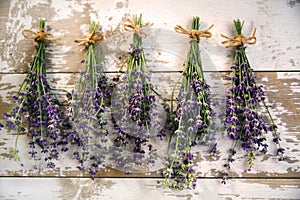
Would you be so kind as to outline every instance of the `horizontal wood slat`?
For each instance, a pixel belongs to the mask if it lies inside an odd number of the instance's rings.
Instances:
[[[42,2],[38,1],[21,2],[1,2],[1,15],[0,24],[1,28],[0,35],[0,72],[23,72],[27,70],[34,48],[34,42],[23,38],[21,34],[22,28],[37,30],[39,18],[46,18],[51,33],[60,38],[48,46],[47,51],[49,70],[55,72],[73,72],[79,70],[82,53],[74,40],[80,38],[84,38],[87,33],[89,21],[93,19],[99,21],[106,36],[106,40],[100,45],[104,68],[112,72],[117,69],[114,63],[128,50],[131,38],[131,33],[125,32],[122,25],[127,17],[131,15],[130,11],[134,13],[139,12],[143,13],[145,22],[149,21],[155,23],[150,29],[146,30],[148,37],[144,39],[144,45],[149,65],[155,69],[181,70],[182,60],[186,54],[189,40],[187,36],[176,33],[173,29],[175,25],[179,24],[186,28],[190,28],[191,14],[200,15],[202,23],[200,28],[204,29],[212,24],[216,24],[212,30],[213,38],[201,40],[201,54],[205,70],[211,71],[228,70],[232,62],[232,50],[226,48],[220,43],[224,40],[219,33],[234,36],[232,23],[233,17],[245,20],[244,34],[249,37],[256,26],[258,42],[247,49],[250,62],[256,70],[280,71],[299,70],[300,58],[300,44],[296,41],[300,34],[300,20],[292,20],[299,17],[298,3],[294,7],[286,1],[266,2],[257,0],[242,4],[230,2],[204,1],[199,5],[197,0],[190,0],[186,6],[190,11],[177,14],[178,5],[183,6],[180,0],[161,3],[159,7],[154,2],[152,6],[145,6],[144,2],[136,3],[125,1],[114,1],[102,3],[94,1],[90,4],[74,1],[65,0],[61,2],[46,0]],[[167,6],[168,14],[167,18],[164,6]],[[155,8],[155,12],[148,11]],[[231,14],[234,8],[234,15]],[[208,4],[214,6],[204,6]],[[47,14],[43,11],[47,9]]]
[[[227,185],[221,185],[219,180],[204,179],[197,180],[198,187],[194,190],[174,191],[160,184],[161,179],[121,179],[115,178],[97,179],[93,180],[80,178],[28,178],[24,179],[16,178],[0,178],[0,198],[7,199],[38,199],[42,197],[45,199],[107,199],[140,199],[141,197],[146,200],[159,199],[159,200],[168,199],[174,200],[185,199],[279,199],[286,200],[297,199],[300,195],[299,189],[300,183],[299,179],[250,179],[230,180]]]

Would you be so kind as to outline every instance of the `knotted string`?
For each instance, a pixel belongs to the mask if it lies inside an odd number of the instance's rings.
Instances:
[[[148,35],[143,31],[143,29],[151,27],[154,24],[152,23],[148,23],[141,25],[136,25],[131,19],[127,19],[127,22],[125,22],[124,27],[125,30],[128,31],[133,32],[135,34],[139,35],[139,36],[144,38]]]
[[[200,37],[204,37],[209,38],[212,36],[212,32],[211,34],[210,29],[214,26],[213,24],[207,29],[202,31],[193,29],[191,30],[187,30],[182,27],[183,26],[177,25],[174,27],[174,30],[178,33],[189,35],[192,40],[196,40],[198,42],[200,41]]]
[[[28,29],[23,29],[22,32],[21,32],[24,37],[30,39],[35,39],[33,40],[37,42],[40,41],[53,41],[59,39],[54,37],[53,36],[53,35],[45,30],[41,29],[36,32],[33,31]],[[47,37],[50,36],[52,37]]]
[[[251,45],[256,43],[256,35],[255,37],[256,31],[256,27],[253,32],[252,36],[251,36],[247,38],[244,35],[240,34],[242,35],[237,35],[233,38],[229,38],[229,37],[222,34],[220,35],[223,37],[227,39],[228,40],[223,41],[222,44],[224,44],[230,42],[232,43],[226,46],[226,48],[241,46],[245,44],[247,44]]]
[[[78,43],[78,46],[86,46],[90,44],[97,44],[98,42],[103,40],[104,38],[103,34],[99,31],[96,29],[98,29],[98,25],[97,23],[94,27],[94,28],[91,34],[85,37],[87,38],[83,39],[76,39],[75,42]]]

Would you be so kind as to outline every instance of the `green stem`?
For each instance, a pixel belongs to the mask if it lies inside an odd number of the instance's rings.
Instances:
[[[174,109],[173,105],[174,99],[174,97],[175,89],[178,84],[178,83],[182,78],[182,76],[180,76],[175,83],[172,90],[171,97],[171,113],[173,113]]]

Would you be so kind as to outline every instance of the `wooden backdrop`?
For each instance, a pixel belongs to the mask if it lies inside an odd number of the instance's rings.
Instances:
[[[12,131],[2,130],[0,136],[0,199],[205,199],[300,199],[300,168],[299,164],[300,156],[299,146],[300,142],[300,69],[300,0],[255,0],[251,1],[237,0],[220,1],[216,0],[107,0],[32,0],[28,1],[16,0],[0,0],[0,118],[13,107],[13,97],[24,78],[34,51],[34,41],[22,38],[21,29],[37,29],[39,18],[46,18],[48,31],[61,39],[47,46],[47,62],[50,84],[54,87],[71,91],[80,69],[83,53],[73,40],[86,36],[90,19],[99,21],[107,39],[100,44],[102,62],[106,71],[112,74],[118,70],[118,60],[129,48],[131,34],[121,29],[125,19],[133,14],[143,13],[143,21],[155,23],[147,32],[148,36],[144,39],[144,43],[147,60],[157,90],[166,97],[170,96],[170,91],[179,74],[188,46],[188,38],[173,31],[173,27],[178,24],[186,28],[190,27],[192,17],[198,15],[201,19],[201,30],[214,23],[213,38],[201,40],[201,55],[206,77],[211,85],[215,100],[224,105],[225,93],[233,57],[233,50],[225,48],[221,43],[220,32],[233,37],[233,19],[245,20],[244,34],[249,37],[254,27],[257,27],[257,44],[247,47],[247,54],[259,84],[263,84],[267,97],[267,102],[280,132],[288,161],[278,163],[272,143],[270,151],[266,156],[262,156],[255,160],[255,169],[249,173],[245,170],[247,164],[242,153],[238,155],[231,174],[233,178],[225,185],[221,184],[220,174],[229,148],[231,144],[224,132],[218,131],[219,150],[216,159],[210,159],[204,154],[198,156],[196,168],[199,172],[198,186],[195,190],[175,191],[160,184],[162,178],[159,172],[160,166],[147,173],[134,173],[130,176],[125,176],[123,172],[111,167],[100,173],[94,181],[89,178],[88,174],[82,174],[76,167],[76,163],[68,156],[58,162],[58,168],[54,170],[46,169],[43,164],[29,159],[26,135],[20,136],[19,146],[21,161],[14,161],[9,154],[9,148],[13,147],[16,134]]]

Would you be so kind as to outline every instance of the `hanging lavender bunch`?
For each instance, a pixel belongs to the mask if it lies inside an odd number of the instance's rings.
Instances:
[[[228,159],[224,167],[230,170],[230,164],[235,160],[234,157],[239,146],[247,153],[249,170],[254,166],[255,154],[260,152],[264,154],[268,151],[268,146],[266,142],[266,136],[269,130],[273,133],[273,140],[278,146],[277,155],[280,156],[279,160],[285,160],[284,155],[284,151],[279,142],[281,140],[277,131],[277,126],[276,126],[265,102],[265,96],[262,85],[257,85],[253,71],[247,58],[244,44],[256,44],[256,39],[255,34],[256,30],[254,30],[253,35],[246,39],[242,34],[243,23],[239,20],[234,20],[235,27],[237,35],[233,40],[223,35],[227,40],[222,43],[232,42],[233,43],[225,47],[236,47],[236,51],[234,61],[235,65],[231,67],[232,70],[231,85],[227,92],[226,101],[226,117],[224,122],[227,132],[228,137],[234,141],[233,147],[229,151]],[[259,105],[261,102],[264,106],[270,119],[270,125],[267,124],[259,110]],[[225,184],[228,177],[227,171],[223,176],[223,183]]]
[[[46,20],[40,20],[39,30],[36,33],[30,30],[23,30],[22,33],[26,38],[34,39],[37,43],[36,52],[25,79],[22,84],[16,96],[13,97],[16,105],[10,113],[5,113],[4,118],[6,122],[6,128],[17,130],[17,136],[15,141],[15,145],[11,152],[15,159],[19,161],[18,150],[18,139],[20,135],[26,133],[29,139],[29,144],[30,150],[29,155],[34,159],[39,159],[42,153],[48,167],[52,168],[55,167],[54,160],[58,159],[60,151],[68,151],[68,134],[61,129],[65,129],[69,126],[64,120],[60,102],[58,100],[49,85],[46,79],[45,42],[57,39],[50,36],[53,34],[48,33],[45,29]]]
[[[99,169],[103,168],[107,153],[107,135],[108,137],[107,121],[105,117],[105,100],[110,94],[110,90],[107,82],[107,78],[103,71],[103,68],[100,64],[100,62],[96,48],[96,44],[103,39],[102,33],[98,31],[98,25],[93,21],[91,21],[89,28],[90,35],[84,39],[74,40],[85,47],[86,52],[82,62],[82,66],[79,78],[75,85],[69,104],[68,111],[68,117],[73,121],[74,130],[71,131],[74,136],[73,141],[78,144],[78,148],[73,154],[76,159],[80,162],[79,168],[82,170],[87,170],[92,176],[94,178]]]
[[[142,38],[147,36],[142,29],[149,27],[153,24],[142,24],[142,15],[139,16],[133,15],[133,21],[129,19],[124,26],[125,30],[134,32],[132,43],[123,67],[126,67],[126,73],[117,76],[114,80],[117,81],[114,90],[112,105],[112,116],[114,124],[114,132],[116,136],[114,140],[113,157],[116,162],[116,166],[125,169],[126,173],[131,173],[133,168],[147,167],[148,164],[153,164],[154,162],[155,149],[153,147],[153,137],[157,135],[157,131],[160,127],[159,122],[159,112],[157,108],[157,102],[155,94],[152,89],[152,86],[146,63],[144,51],[142,44]]]
[[[189,49],[181,78],[182,80],[179,95],[177,99],[178,103],[177,108],[174,113],[175,117],[174,118],[175,129],[172,135],[170,135],[168,153],[166,161],[166,169],[162,172],[165,178],[163,184],[176,189],[196,188],[196,172],[193,167],[194,154],[192,150],[192,146],[203,144],[210,144],[214,139],[214,132],[209,127],[214,123],[212,121],[214,114],[211,104],[210,89],[209,85],[205,82],[200,55],[199,46],[200,37],[211,37],[209,30],[212,26],[208,29],[204,31],[198,31],[200,26],[200,21],[199,17],[194,17],[192,23],[192,31],[187,31],[178,25],[175,27],[175,31],[181,33],[190,35],[191,39]],[[171,110],[173,110],[173,101],[171,105]],[[171,96],[173,100],[174,89]],[[215,145],[213,145],[213,151],[215,151]]]

